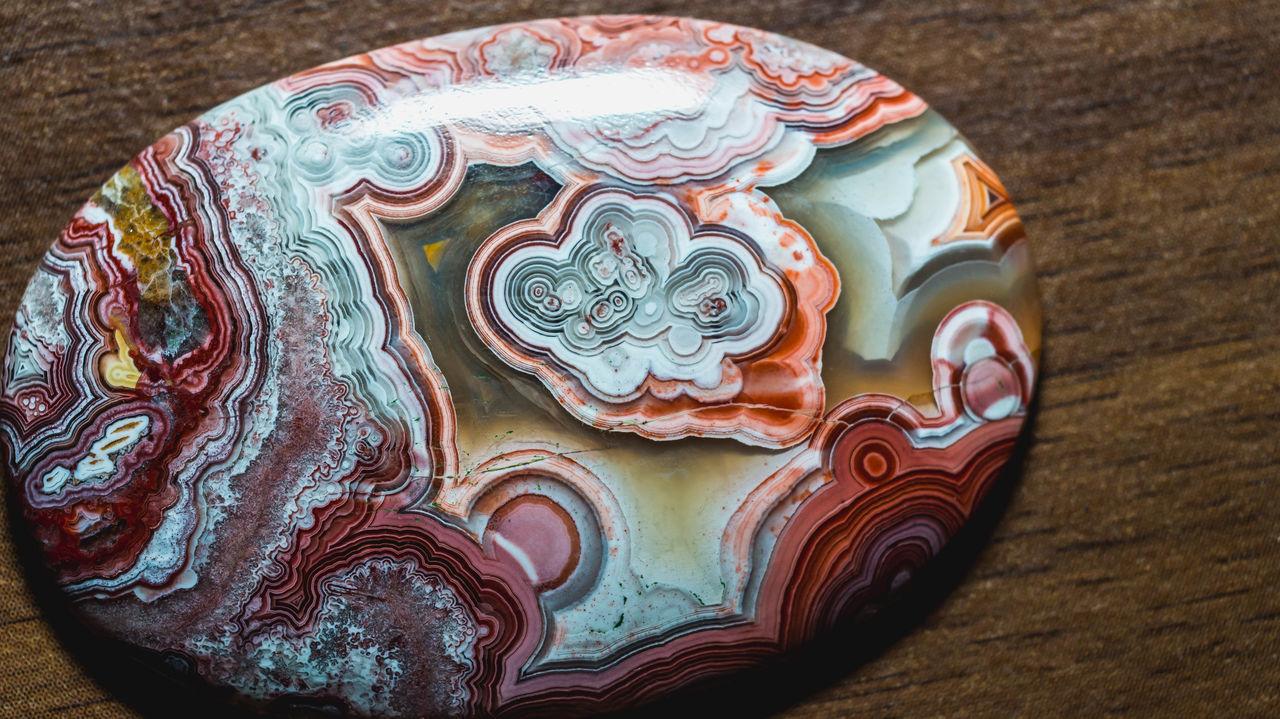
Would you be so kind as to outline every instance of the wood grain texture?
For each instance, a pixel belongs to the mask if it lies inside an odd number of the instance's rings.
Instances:
[[[965,133],[1005,182],[1023,214],[1039,265],[1047,328],[1039,406],[1024,465],[980,550],[948,558],[964,565],[867,648],[827,646],[814,680],[737,711],[797,719],[849,716],[1135,716],[1280,716],[1280,324],[1280,5],[1269,2],[904,2],[642,0],[614,5],[592,2],[350,2],[338,0],[230,0],[207,4],[154,1],[50,3],[23,0],[0,5],[0,326],[8,327],[28,276],[51,240],[94,189],[139,150],[200,111],[278,77],[362,50],[463,28],[543,16],[621,11],[684,14],[761,27],[819,44],[868,63],[921,95]],[[0,530],[0,716],[133,717],[136,711],[83,670],[72,629],[55,632],[28,590],[8,524]]]

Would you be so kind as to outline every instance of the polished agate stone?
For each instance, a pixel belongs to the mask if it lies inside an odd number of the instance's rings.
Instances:
[[[951,126],[900,85],[851,60],[774,34],[716,23],[656,17],[586,17],[481,29],[390,47],[300,73],[227,102],[156,142],[109,179],[62,232],[32,278],[8,339],[0,413],[11,492],[48,567],[87,625],[155,656],[158,664],[256,708],[320,707],[370,717],[523,714],[566,716],[636,705],[705,679],[752,666],[800,645],[897,589],[965,524],[1009,457],[1032,395],[1041,323],[1027,241],[1004,186]]]

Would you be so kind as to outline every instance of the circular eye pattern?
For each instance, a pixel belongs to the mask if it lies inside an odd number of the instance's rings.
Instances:
[[[674,17],[600,16],[482,28],[369,52],[280,80],[217,107],[141,152],[88,200],[44,256],[17,311],[0,378],[0,435],[13,501],[50,572],[87,626],[158,659],[156,666],[252,709],[368,717],[572,716],[631,707],[788,652],[900,589],[966,523],[1010,456],[1035,390],[1040,321],[1027,240],[1006,189],[961,136],[915,95],[875,71],[839,55],[763,31]]]
[[[990,421],[1004,419],[1020,409],[1022,390],[1017,374],[1008,363],[996,356],[990,356],[980,359],[966,367],[961,378],[961,388],[967,409],[981,419]]]
[[[863,443],[855,450],[850,458],[850,470],[855,477],[868,484],[876,484],[895,475],[898,463],[894,449],[886,443],[877,441],[868,441]]]
[[[518,498],[505,505],[491,517],[483,538],[484,545],[489,552],[519,567],[538,591],[554,589],[562,586],[578,565],[581,553],[581,548],[576,526],[567,512],[550,500],[539,496],[533,495]]]

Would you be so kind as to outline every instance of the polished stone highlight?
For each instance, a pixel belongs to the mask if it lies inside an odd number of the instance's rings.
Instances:
[[[688,19],[619,16],[553,20],[469,31],[373,51],[292,76],[221,105],[142,151],[80,210],[42,261],[15,316],[0,391],[0,435],[19,507],[49,567],[88,625],[155,655],[158,664],[261,710],[318,709],[364,716],[577,715],[638,704],[794,649],[854,612],[874,608],[936,554],[969,518],[1011,453],[1034,390],[1041,323],[1027,241],[1005,187],[952,128],[900,85],[851,60],[771,33]]]

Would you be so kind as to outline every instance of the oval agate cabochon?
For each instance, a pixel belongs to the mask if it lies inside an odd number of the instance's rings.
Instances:
[[[794,649],[849,614],[874,607],[944,546],[971,515],[1011,454],[1032,394],[1040,342],[1040,312],[1024,230],[1002,184],[950,125],[897,83],[844,57],[774,34],[717,23],[657,17],[586,17],[478,29],[377,50],[289,77],[223,104],[155,143],[109,179],[68,224],[34,273],[8,337],[0,415],[12,492],[43,559],[85,623],[237,701],[270,711],[317,707],[371,717],[586,713],[634,705]]]

